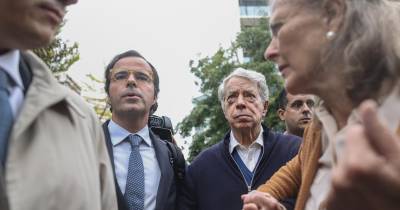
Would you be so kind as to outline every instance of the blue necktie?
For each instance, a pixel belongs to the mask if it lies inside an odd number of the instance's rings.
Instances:
[[[7,74],[4,70],[0,68],[0,159],[2,166],[4,166],[6,158],[9,137],[10,133],[13,123],[13,115],[9,101],[9,91],[8,93],[9,82]]]
[[[131,144],[132,150],[129,159],[129,163],[127,179],[126,184],[125,194],[124,196],[128,204],[129,210],[144,210],[144,168],[142,158],[139,152],[139,146],[142,139],[140,136],[135,134],[136,135],[129,135],[129,140]]]

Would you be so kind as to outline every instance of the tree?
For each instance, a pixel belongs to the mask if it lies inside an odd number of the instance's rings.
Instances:
[[[75,41],[72,45],[66,41],[62,40],[59,36],[61,29],[65,24],[64,22],[59,28],[55,36],[55,39],[47,46],[42,48],[34,49],[34,53],[38,55],[49,67],[58,80],[60,82],[65,85],[79,94],[81,94],[81,90],[83,89],[82,97],[91,105],[97,114],[100,120],[103,121],[111,117],[111,113],[107,105],[107,98],[102,90],[104,85],[104,81],[95,77],[94,75],[90,74],[87,75],[89,81],[79,85],[66,75],[61,74],[68,71],[71,65],[78,61],[80,57],[79,56],[78,45]],[[69,81],[62,81],[67,80]]]
[[[178,124],[177,129],[180,134],[184,137],[192,136],[192,142],[189,148],[189,156],[188,160],[190,161],[204,149],[220,141],[228,130],[229,126],[225,119],[220,103],[217,96],[217,89],[223,78],[233,71],[236,68],[241,67],[257,71],[265,75],[270,91],[270,98],[274,99],[282,88],[284,83],[271,62],[265,61],[263,57],[264,51],[270,39],[266,20],[262,19],[256,27],[245,28],[239,33],[235,42],[227,49],[220,48],[213,56],[190,61],[190,70],[200,81],[195,84],[200,86],[200,89],[203,95],[193,100],[194,107],[189,115],[184,118],[183,121]],[[281,130],[283,126],[276,114],[276,105],[273,103],[269,110],[269,114],[264,121],[268,126],[276,130]],[[238,55],[241,49],[243,53],[250,61],[245,63],[241,63]]]
[[[88,103],[92,106],[100,120],[102,122],[111,118],[111,113],[109,105],[107,102],[107,96],[104,90],[104,87],[105,81],[102,79],[97,78],[96,76],[92,74],[87,74],[89,75],[86,75],[89,80],[83,84],[83,96]],[[90,94],[85,94],[85,93],[89,93]]]
[[[66,41],[62,40],[59,36],[62,27],[64,26],[65,22],[59,27],[54,40],[47,46],[42,48],[34,49],[33,52],[39,56],[49,67],[51,71],[55,74],[60,74],[58,73],[66,72],[70,67],[74,63],[79,60],[78,44],[76,42],[71,45]]]

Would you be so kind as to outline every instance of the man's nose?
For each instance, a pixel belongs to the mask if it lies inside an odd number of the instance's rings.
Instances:
[[[136,79],[134,75],[130,73],[128,76],[127,81],[127,85],[129,86],[133,86],[131,85],[136,86]]]
[[[245,108],[245,100],[243,96],[241,95],[239,95],[236,102],[236,106],[238,109],[242,109]]]
[[[304,103],[302,107],[302,113],[307,114],[311,114],[311,110],[312,108],[311,107],[306,104],[308,103]]]

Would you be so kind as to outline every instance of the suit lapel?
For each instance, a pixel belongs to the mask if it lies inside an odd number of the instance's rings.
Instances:
[[[160,168],[161,174],[156,201],[156,210],[160,210],[164,208],[164,205],[166,201],[168,194],[170,190],[171,183],[173,180],[173,172],[170,165],[169,158],[168,150],[164,142],[155,135],[150,131],[150,137],[154,146],[155,151],[157,160]]]
[[[114,161],[113,152],[113,146],[111,140],[110,134],[108,128],[109,120],[108,120],[102,125],[105,136],[106,144],[113,170],[114,180],[116,190],[118,205],[118,210],[128,210],[124,196],[119,186],[116,178]]]
[[[24,68],[26,67],[30,69],[32,73],[32,80],[26,93],[22,109],[19,115],[14,124],[10,139],[15,139],[19,137],[26,129],[28,129],[32,122],[38,118],[42,112],[42,111],[59,103],[64,102],[70,104],[72,108],[77,105],[69,102],[67,98],[68,92],[65,87],[59,84],[57,80],[53,76],[50,71],[47,67],[37,56],[30,52],[21,53],[21,58],[23,59],[22,65],[20,62],[21,67]],[[83,117],[86,114],[79,112],[79,108],[76,109]],[[25,80],[29,82],[29,78]],[[25,65],[23,63],[27,64]]]
[[[29,66],[25,59],[25,56],[21,54],[19,65],[19,70],[24,87],[24,93],[25,95],[31,83],[32,79],[32,71],[31,71]]]

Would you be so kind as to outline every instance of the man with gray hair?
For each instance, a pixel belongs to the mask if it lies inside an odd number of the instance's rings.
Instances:
[[[255,189],[267,180],[283,165],[297,154],[301,141],[297,136],[275,134],[261,123],[267,112],[269,92],[264,75],[257,72],[239,68],[234,71],[223,80],[218,90],[218,97],[221,103],[222,109],[231,129],[220,142],[207,149],[197,156],[187,170],[182,196],[179,200],[179,210],[224,210],[241,209],[243,205],[240,196]],[[283,201],[288,210],[294,207],[294,198]]]

